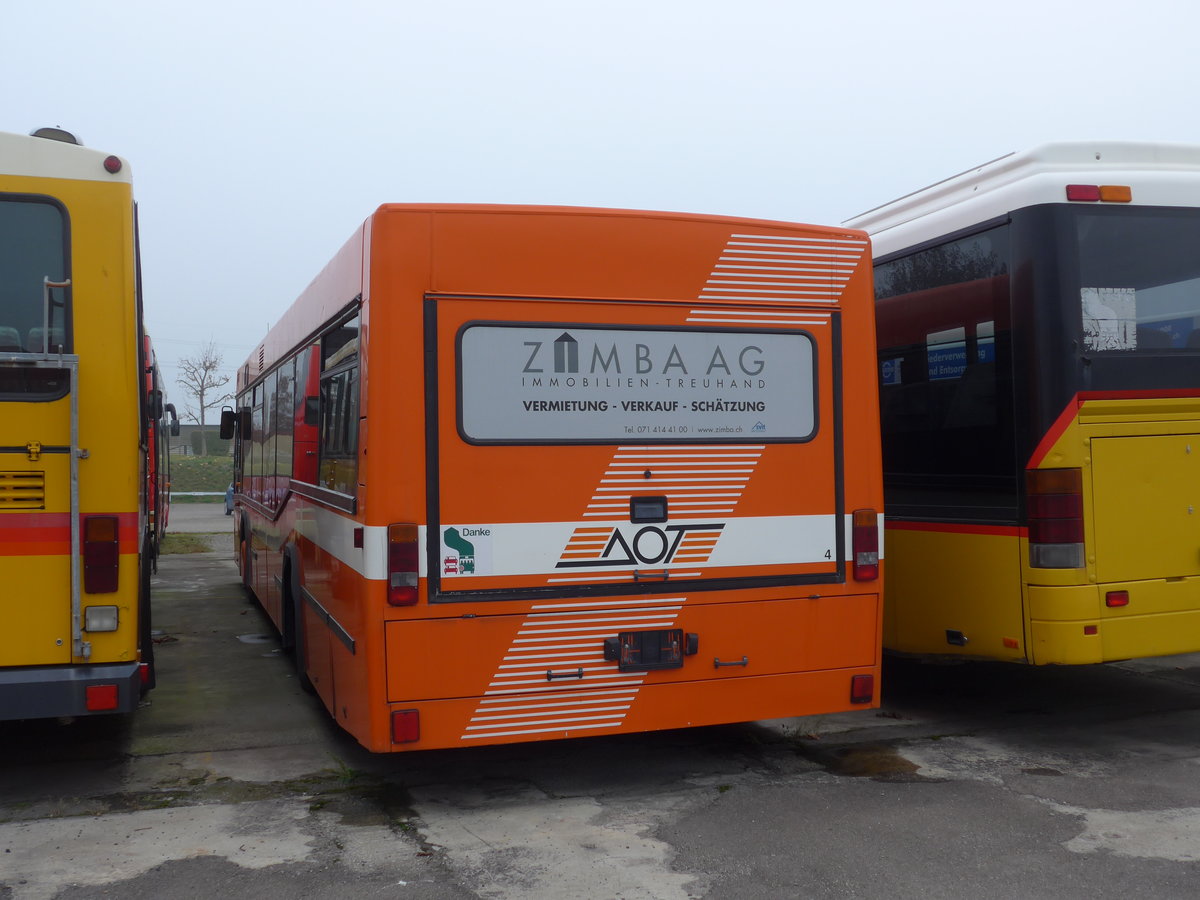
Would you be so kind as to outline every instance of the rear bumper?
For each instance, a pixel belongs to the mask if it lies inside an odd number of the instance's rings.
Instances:
[[[1183,578],[1051,587],[1031,586],[1027,589],[1032,658],[1034,664],[1090,664],[1137,658],[1200,652],[1200,577]],[[1105,597],[1111,591],[1126,592],[1127,606],[1107,607]]]
[[[0,669],[0,720],[68,717],[114,713],[127,713],[136,708],[141,692],[141,681],[138,662],[64,667],[20,667]],[[93,688],[92,695],[104,708],[88,708],[89,688]],[[115,705],[112,697],[115,687]]]

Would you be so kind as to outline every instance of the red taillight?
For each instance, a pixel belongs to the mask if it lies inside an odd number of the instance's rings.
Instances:
[[[852,675],[851,684],[850,703],[855,704],[871,703],[874,697],[874,675],[869,674]]]
[[[119,525],[117,516],[88,516],[84,518],[83,539],[83,586],[86,593],[110,593],[118,590],[119,551]]]
[[[388,527],[388,584],[387,603],[392,606],[406,606],[416,604],[418,599],[419,558],[418,547],[418,527],[413,524],[393,524]]]
[[[119,696],[118,686],[114,684],[102,684],[86,686],[85,695],[86,710],[96,712],[117,709]]]
[[[149,664],[145,662],[140,662],[138,668],[140,685],[145,686],[150,683],[150,668]]]
[[[1123,590],[1121,591],[1110,591],[1106,593],[1105,601],[1107,607],[1112,608],[1128,607],[1130,600],[1128,591]]]
[[[853,577],[859,581],[871,581],[878,578],[879,570],[879,547],[878,514],[874,509],[858,509],[852,513],[852,541]]]
[[[394,743],[409,743],[418,741],[420,737],[420,726],[419,711],[414,709],[392,711],[391,715],[392,739]]]
[[[1031,566],[1039,568],[1081,568],[1084,564],[1084,526],[1081,469],[1027,469],[1026,476],[1026,504]]]
[[[111,174],[116,174],[120,172],[123,166],[120,157],[110,155],[106,157],[103,163],[104,169]]]
[[[1066,187],[1066,195],[1068,201],[1100,202],[1100,191],[1098,185],[1069,184]]]

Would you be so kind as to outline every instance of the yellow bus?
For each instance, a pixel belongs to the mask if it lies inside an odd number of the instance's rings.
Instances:
[[[1200,147],[1099,142],[1053,144],[994,160],[854,218],[846,224],[869,231],[874,242],[889,567],[884,642],[889,650],[1045,664],[1075,664],[1200,651],[1200,234]]]
[[[161,393],[147,388],[134,209],[129,168],[122,158],[82,147],[72,135],[59,129],[42,129],[29,136],[0,134],[0,622],[0,720],[129,712],[153,682],[149,617],[150,532],[146,513],[148,428],[162,409]]]

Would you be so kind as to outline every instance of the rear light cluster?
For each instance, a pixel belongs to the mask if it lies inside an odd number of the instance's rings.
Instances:
[[[85,516],[83,531],[83,586],[86,593],[112,593],[118,590],[119,552],[119,524],[117,516]]]
[[[852,677],[850,703],[855,704],[863,704],[872,702],[874,698],[875,679],[873,674],[860,674]]]
[[[1080,469],[1039,469],[1026,471],[1026,490],[1030,564],[1034,568],[1080,568],[1084,566],[1084,531],[1082,493],[1082,474]]]
[[[1066,186],[1066,200],[1076,202],[1114,202],[1127,203],[1132,202],[1131,187],[1123,185],[1098,185],[1070,184]]]
[[[419,558],[418,547],[418,527],[414,524],[393,524],[388,527],[388,576],[387,601],[390,606],[408,606],[416,604],[418,600]]]
[[[872,509],[858,509],[852,513],[852,540],[853,576],[856,581],[875,581],[879,574],[879,544],[878,513]]]

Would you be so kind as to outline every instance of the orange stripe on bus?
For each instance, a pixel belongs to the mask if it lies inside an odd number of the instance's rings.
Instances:
[[[1075,421],[1080,409],[1085,402],[1093,400],[1125,400],[1164,399],[1195,397],[1200,397],[1200,391],[1193,389],[1168,389],[1158,390],[1145,390],[1099,391],[1089,391],[1077,392],[1067,404],[1036,446],[1026,465],[1026,469],[1034,469],[1038,467],[1069,426]]]
[[[0,556],[20,556],[65,555],[71,552],[70,513],[7,513],[0,516]],[[138,553],[138,513],[116,513],[119,529],[119,550],[121,554]],[[84,515],[80,515],[81,540]]]

